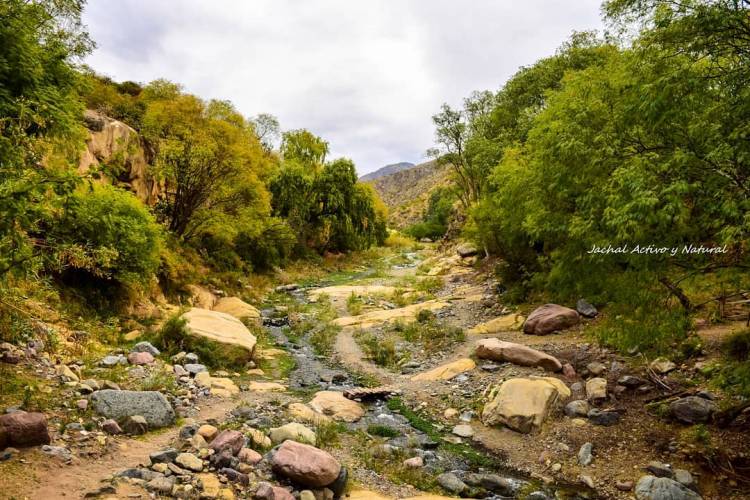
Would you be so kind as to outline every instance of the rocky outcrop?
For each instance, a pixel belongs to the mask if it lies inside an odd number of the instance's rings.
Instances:
[[[78,170],[79,174],[84,175],[97,170],[103,174],[102,178],[117,182],[121,185],[129,188],[140,200],[149,205],[155,204],[164,188],[150,172],[145,149],[141,138],[135,130],[123,123],[91,110],[87,110],[84,115],[84,122],[88,129],[89,135],[79,161]]]
[[[541,367],[548,371],[557,372],[562,370],[562,365],[560,361],[552,356],[524,345],[499,340],[495,338],[480,340],[476,345],[476,354],[479,359],[488,359],[496,361],[505,361],[524,366],[536,366]]]
[[[570,396],[571,392],[562,382],[556,379],[547,377],[513,378],[502,383],[493,399],[484,407],[481,418],[485,425],[504,425],[519,432],[526,433],[539,429],[552,407],[559,401]]]
[[[225,297],[217,300],[213,307],[213,311],[215,311],[228,314],[240,320],[251,321],[257,324],[260,324],[261,316],[258,309],[236,297]]]
[[[427,310],[434,312],[450,306],[447,302],[435,300],[430,300],[396,309],[371,311],[360,315],[343,317],[337,318],[332,321],[333,324],[343,327],[369,328],[381,324],[388,323],[392,323],[398,320],[404,322],[413,322],[420,311]]]
[[[240,320],[228,314],[199,308],[192,308],[181,316],[186,320],[186,332],[190,335],[216,343],[219,350],[224,346],[235,347],[245,351],[248,361],[252,356],[256,343],[256,338]]]
[[[546,304],[534,310],[527,318],[523,326],[523,333],[539,335],[544,335],[571,327],[579,323],[580,317],[577,311],[569,308],[554,304]]]
[[[175,412],[165,396],[159,392],[151,391],[133,391],[101,390],[94,392],[91,396],[91,401],[96,412],[104,417],[116,420],[123,420],[127,417],[136,416],[143,416],[150,428],[156,428],[171,425],[175,419]]]

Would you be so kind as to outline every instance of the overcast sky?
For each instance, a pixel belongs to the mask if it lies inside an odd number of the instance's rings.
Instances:
[[[551,54],[574,31],[601,29],[599,0],[473,0],[465,2],[438,0],[90,0],[83,17],[98,47],[86,62],[96,70],[115,79],[147,82],[161,77],[183,84],[187,91],[205,98],[229,99],[248,117],[264,112],[277,115],[283,129],[307,128],[330,142],[332,157],[345,156],[354,159],[360,175],[397,161],[423,162],[425,150],[434,144],[431,117],[443,101],[456,105],[473,90],[496,89],[519,68]]]

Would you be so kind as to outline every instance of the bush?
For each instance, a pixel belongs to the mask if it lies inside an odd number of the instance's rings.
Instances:
[[[64,213],[51,223],[48,240],[53,251],[52,270],[65,275],[75,274],[74,280],[81,284],[80,278],[99,278],[125,286],[137,286],[149,281],[157,270],[162,242],[162,231],[146,207],[133,195],[111,185],[95,184],[88,188],[79,190],[69,199]]]

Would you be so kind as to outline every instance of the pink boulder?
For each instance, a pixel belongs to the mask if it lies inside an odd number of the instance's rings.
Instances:
[[[479,341],[476,345],[476,355],[481,359],[488,359],[496,361],[505,361],[524,366],[537,366],[549,371],[556,372],[562,370],[562,364],[558,359],[545,353],[524,345],[502,341],[496,338],[490,338]]]
[[[9,446],[24,447],[49,444],[51,439],[49,434],[47,420],[45,415],[41,413],[29,413],[20,411],[0,416],[0,450]]]
[[[577,311],[569,308],[554,304],[546,304],[534,310],[528,317],[524,323],[523,328],[524,333],[538,335],[544,335],[571,327],[580,322],[580,317]]]
[[[150,364],[154,362],[154,357],[150,353],[146,352],[131,352],[128,356],[128,360],[130,364],[137,365],[145,365]]]
[[[227,450],[229,450],[233,456],[236,456],[245,445],[245,436],[237,430],[224,430],[215,437],[209,446],[214,450],[217,455]]]
[[[278,449],[272,459],[272,468],[275,473],[285,477],[300,485],[316,488],[324,487],[333,483],[338,477],[342,467],[337,460],[328,453],[315,447],[287,439]]]

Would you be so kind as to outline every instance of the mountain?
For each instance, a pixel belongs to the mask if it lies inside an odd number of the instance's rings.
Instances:
[[[430,194],[433,189],[446,185],[450,182],[450,171],[447,165],[439,165],[434,161],[430,161],[405,169],[401,169],[389,174],[383,175],[369,182],[373,186],[389,209],[389,226],[401,229],[415,223],[420,219],[427,206]]]
[[[364,175],[358,180],[363,181],[371,181],[382,177],[388,175],[398,172],[413,168],[415,164],[408,162],[401,162],[387,165],[373,172]]]

